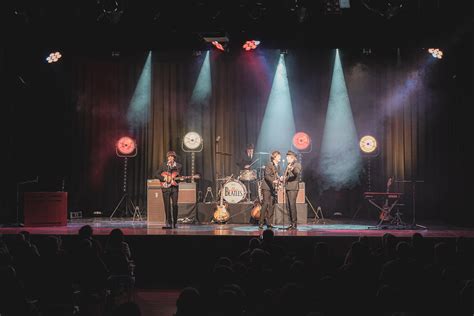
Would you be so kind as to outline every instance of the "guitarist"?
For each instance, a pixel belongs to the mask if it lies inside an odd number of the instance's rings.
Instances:
[[[179,188],[178,184],[171,175],[174,174],[178,177],[181,173],[182,165],[176,161],[176,153],[173,151],[168,151],[166,155],[167,161],[163,163],[155,173],[155,178],[159,179],[164,184],[162,187],[164,205],[165,209],[166,221],[166,225],[164,229],[176,228],[178,216],[178,196]],[[172,206],[172,212],[170,211]]]
[[[287,159],[288,165],[285,174],[285,187],[287,200],[287,204],[289,209],[289,215],[291,223],[289,227],[290,230],[297,229],[297,214],[296,203],[299,187],[299,178],[302,168],[301,164],[297,160],[297,156],[295,152],[288,150],[287,155]]]
[[[280,179],[279,175],[280,169],[279,163],[281,159],[281,155],[279,151],[273,151],[270,158],[270,161],[266,164],[264,174],[264,180],[262,183],[263,203],[260,212],[259,229],[263,229],[264,222],[266,221],[267,228],[273,228],[272,224],[274,212],[274,205],[276,201],[277,197],[277,187],[279,183]]]

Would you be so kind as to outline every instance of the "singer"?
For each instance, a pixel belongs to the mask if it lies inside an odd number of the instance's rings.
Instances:
[[[292,230],[297,228],[297,213],[296,204],[297,196],[299,189],[299,179],[302,168],[301,164],[297,160],[297,156],[295,152],[289,150],[286,156],[288,165],[287,166],[284,177],[285,177],[285,187],[290,220],[291,224],[288,229]]]

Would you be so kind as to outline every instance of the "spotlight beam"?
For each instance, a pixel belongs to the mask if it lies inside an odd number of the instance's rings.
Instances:
[[[143,67],[139,80],[137,84],[128,109],[127,116],[127,120],[130,128],[132,129],[141,126],[147,122],[149,118],[150,107],[151,101],[151,74],[152,70],[151,63],[151,51],[149,53]]]
[[[275,150],[282,152],[286,151],[292,145],[292,138],[295,133],[295,126],[292,107],[291,97],[289,87],[284,55],[280,55],[272,86],[266,108],[257,143],[257,151],[269,152]]]
[[[336,50],[330,93],[322,142],[319,169],[323,190],[330,188],[340,189],[352,187],[358,183],[360,173],[362,169],[362,160],[359,150],[357,133],[354,121],[339,54],[339,50]]]

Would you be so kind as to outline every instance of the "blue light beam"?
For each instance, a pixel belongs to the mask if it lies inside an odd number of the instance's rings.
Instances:
[[[194,87],[190,101],[190,106],[188,116],[188,125],[191,131],[195,131],[203,135],[207,128],[209,132],[210,120],[207,114],[210,106],[210,100],[212,92],[212,88],[211,73],[209,51],[207,51]]]
[[[292,138],[295,133],[295,126],[292,107],[291,97],[289,87],[284,55],[280,55],[271,90],[259,135],[257,145],[257,151],[272,152],[270,151],[279,150],[283,157],[286,151],[291,147]]]
[[[127,119],[130,129],[136,128],[141,126],[147,122],[149,118],[150,107],[151,103],[151,74],[152,70],[151,63],[151,52],[149,52],[141,73],[139,80],[137,84],[128,109],[127,114]]]
[[[362,168],[362,161],[359,149],[357,133],[354,122],[346,86],[338,49],[336,51],[330,93],[322,142],[319,167],[319,171],[322,190],[333,188],[337,190],[345,188],[350,188],[358,184],[360,175]]]

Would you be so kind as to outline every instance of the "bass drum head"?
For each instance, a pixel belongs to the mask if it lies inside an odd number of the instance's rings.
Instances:
[[[231,180],[224,184],[223,189],[223,199],[229,203],[238,203],[243,200],[246,196],[247,194],[247,190],[244,184],[241,182],[237,180]]]

